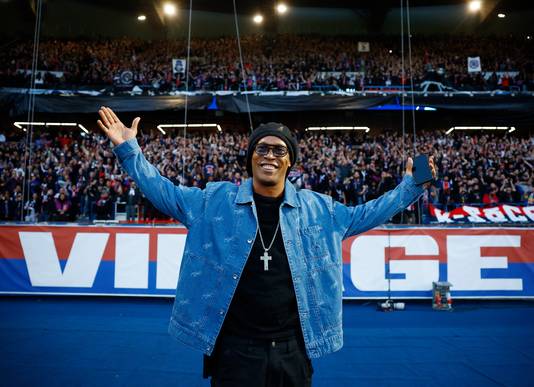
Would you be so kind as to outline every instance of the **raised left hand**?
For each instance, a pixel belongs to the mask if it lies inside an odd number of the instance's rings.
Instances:
[[[406,169],[405,174],[408,175],[412,176],[413,174],[413,158],[409,157],[406,164]],[[434,180],[435,178],[436,180],[437,174],[436,169],[434,161],[433,156],[429,156],[429,166]],[[423,188],[427,188],[430,184],[430,182],[423,184]]]

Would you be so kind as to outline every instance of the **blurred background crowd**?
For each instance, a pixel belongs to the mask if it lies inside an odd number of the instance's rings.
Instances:
[[[46,131],[36,131],[31,154],[25,151],[25,141],[0,141],[0,220],[54,221],[115,220],[118,202],[127,220],[146,221],[169,219],[157,211],[143,195],[133,181],[121,169],[111,150],[109,141],[100,135]],[[427,215],[429,203],[447,210],[469,203],[488,206],[503,203],[534,206],[534,137],[521,138],[513,136],[479,133],[473,135],[455,131],[448,135],[434,131],[418,133],[416,151],[434,155],[439,172],[439,179],[426,190],[420,202],[422,216]],[[299,132],[300,158],[288,176],[298,189],[309,189],[332,196],[336,200],[349,205],[360,204],[373,199],[393,188],[400,182],[404,170],[403,155],[415,153],[412,136],[388,132],[377,134],[365,134],[353,132]],[[189,133],[187,137],[161,135],[156,133],[139,135],[138,140],[148,161],[173,183],[202,188],[211,181],[229,181],[238,185],[247,177],[246,166],[247,134],[225,133]],[[398,221],[406,223],[418,223],[425,220],[419,218],[418,212],[412,205]],[[29,200],[23,201],[24,162],[30,160]]]
[[[260,90],[269,91],[292,90],[362,90],[376,86],[384,87],[407,86],[411,74],[417,88],[423,81],[435,81],[458,90],[482,91],[487,90],[534,90],[534,59],[530,52],[530,42],[521,38],[497,36],[467,36],[460,39],[453,36],[412,37],[412,74],[406,61],[406,74],[402,74],[401,44],[398,37],[365,37],[280,35],[272,36],[253,34],[242,37],[243,56],[246,73],[244,81],[240,70],[238,49],[235,36],[212,39],[198,38],[191,40],[189,90],[217,91],[222,90]],[[183,40],[168,40],[152,41],[125,38],[101,40],[64,40],[48,39],[40,42],[37,69],[44,71],[38,75],[37,87],[63,89],[87,88],[117,92],[123,87],[137,86],[146,93],[166,93],[185,89],[185,74],[172,68],[172,58],[187,58],[187,45]],[[27,87],[32,63],[32,42],[17,40],[5,45],[0,54],[0,86]],[[467,58],[480,56],[482,72],[468,72]],[[369,42],[369,52],[359,52],[359,40]]]

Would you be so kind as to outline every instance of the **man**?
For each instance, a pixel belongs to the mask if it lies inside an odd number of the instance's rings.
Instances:
[[[326,196],[307,190],[296,191],[286,177],[299,156],[297,141],[286,126],[274,123],[261,125],[248,137],[247,170],[252,179],[247,179],[239,186],[226,182],[209,183],[204,190],[175,185],[161,175],[143,156],[135,138],[140,117],[135,118],[130,129],[125,127],[111,109],[102,106],[98,124],[115,145],[114,151],[123,167],[157,208],[182,222],[189,230],[183,256],[169,330],[175,338],[205,354],[204,375],[211,376],[211,386],[310,386],[313,369],[310,360],[340,349],[343,344],[341,321],[342,309],[342,240],[370,229],[384,222],[417,199],[423,190],[415,185],[411,172],[413,162],[409,159],[405,177],[399,186],[376,200],[354,207],[347,207]]]
[[[125,194],[126,209],[126,213],[127,221],[135,221],[137,217],[138,208],[141,200],[141,195],[134,180],[132,181],[129,188]]]

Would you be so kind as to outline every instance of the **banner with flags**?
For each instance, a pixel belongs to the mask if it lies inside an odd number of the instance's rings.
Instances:
[[[468,72],[480,72],[482,71],[481,67],[481,63],[480,58],[479,56],[475,57],[468,57],[467,62]]]
[[[132,85],[134,76],[133,72],[129,70],[124,70],[126,71],[122,71],[120,75],[120,81],[121,85],[128,86]]]
[[[185,73],[187,63],[186,59],[178,58],[174,58],[173,60],[172,58],[172,63],[173,75],[175,76],[178,74],[184,75]]]

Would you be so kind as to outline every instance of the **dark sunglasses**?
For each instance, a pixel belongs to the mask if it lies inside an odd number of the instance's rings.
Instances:
[[[288,148],[284,146],[280,145],[275,145],[259,144],[255,146],[255,151],[258,155],[265,156],[272,150],[273,155],[276,157],[283,157],[288,154]]]

